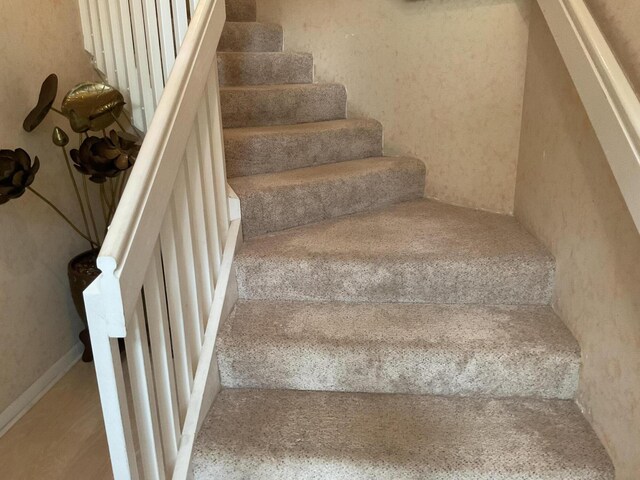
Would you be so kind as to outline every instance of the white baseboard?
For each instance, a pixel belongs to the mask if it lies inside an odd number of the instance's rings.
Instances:
[[[0,437],[4,435],[13,425],[35,405],[53,386],[63,376],[75,365],[82,356],[83,348],[83,344],[79,341],[72,349],[59,360],[6,409],[0,413]]]

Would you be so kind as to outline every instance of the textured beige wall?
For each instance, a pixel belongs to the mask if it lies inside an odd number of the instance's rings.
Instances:
[[[512,212],[521,115],[521,107],[528,34],[529,0],[258,0],[258,19],[283,24],[285,36],[285,49],[314,53],[317,80],[344,83],[349,91],[349,116],[364,116],[376,118],[384,124],[386,153],[410,155],[425,160],[427,167],[427,194],[447,202],[501,212]]]
[[[75,313],[70,299],[66,277],[66,264],[73,255],[85,249],[85,245],[49,208],[28,192],[23,197],[0,206],[0,369],[0,413],[76,344],[81,324]],[[24,147],[32,156],[39,155],[42,165],[34,186],[71,214],[75,212],[68,177],[60,154],[51,145],[50,138],[54,114],[31,135],[22,131],[22,120],[37,100],[40,84],[49,73],[56,72],[60,78],[60,92],[64,92],[74,84],[93,76],[87,56],[83,52],[76,0],[3,0],[0,10],[0,123],[0,148]]]
[[[635,87],[637,92],[640,93],[640,2],[636,0],[585,0],[591,10]]]
[[[532,17],[523,119],[523,130],[516,188],[516,217],[550,248],[557,260],[556,309],[581,343],[584,363],[579,400],[615,463],[619,480],[638,480],[640,471],[640,239],[603,152],[540,11],[535,7]]]

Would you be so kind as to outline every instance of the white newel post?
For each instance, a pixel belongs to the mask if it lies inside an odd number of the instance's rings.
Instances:
[[[118,340],[109,336],[107,325],[102,315],[105,311],[102,307],[104,297],[100,291],[101,276],[92,283],[84,292],[85,303],[93,353],[96,373],[113,472],[115,480],[135,480],[139,478],[134,444],[127,401],[126,389]]]

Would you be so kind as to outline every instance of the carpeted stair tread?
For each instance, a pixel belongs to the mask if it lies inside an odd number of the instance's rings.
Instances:
[[[549,304],[553,288],[554,260],[546,250],[511,217],[458,207],[422,199],[403,203],[371,212],[356,214],[249,240],[236,258],[240,298],[321,301],[493,304]]]
[[[420,160],[408,158],[376,157],[259,175],[231,178],[228,182],[241,200],[243,231],[245,238],[282,230],[331,218],[377,208],[399,202],[424,197],[425,167]]]
[[[283,31],[280,25],[256,22],[235,22],[227,21],[224,26],[218,47],[218,52],[280,52],[283,48]]]
[[[239,301],[233,313],[221,327],[217,344],[218,358],[223,386],[231,388],[265,388],[330,391],[510,397],[514,396],[571,399],[576,395],[580,364],[579,346],[569,331],[548,306],[471,306],[459,305],[319,303],[268,301]]]
[[[196,439],[193,462],[195,479],[223,478],[227,480],[254,479],[312,479],[352,480],[365,479],[513,480],[614,480],[613,468],[597,438],[573,402],[557,400],[520,399],[498,399],[288,391],[276,390],[222,390]]]
[[[256,21],[256,0],[226,0],[226,11],[227,21],[232,22],[252,22]]]
[[[222,87],[220,90],[223,125],[226,128],[294,124],[327,121],[346,118],[346,91],[343,85],[336,84],[291,84],[287,85],[267,85]]]
[[[224,129],[225,152],[228,178],[268,173],[357,159],[383,156],[383,133],[381,124],[375,120],[361,119],[350,119],[292,125]]]
[[[230,86],[247,85],[290,84],[313,83],[313,59],[312,54],[287,52],[220,52],[217,57],[220,85]]]

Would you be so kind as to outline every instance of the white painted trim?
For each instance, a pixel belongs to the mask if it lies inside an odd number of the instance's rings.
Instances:
[[[616,57],[583,0],[538,0],[545,17],[608,160],[634,222],[640,232],[640,102]]]
[[[230,221],[241,219],[241,207],[240,200],[236,193],[231,186],[227,183],[227,198],[229,211]]]
[[[60,359],[35,382],[6,409],[0,415],[0,438],[21,418],[70,370],[81,358],[83,350],[82,342],[78,342]]]

